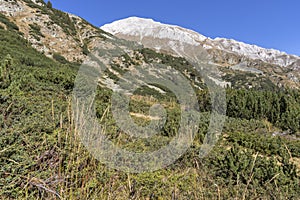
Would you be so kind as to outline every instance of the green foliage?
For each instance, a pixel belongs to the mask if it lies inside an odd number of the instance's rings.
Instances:
[[[261,91],[228,90],[228,119],[224,128],[224,133],[208,157],[202,159],[198,158],[200,146],[209,127],[210,113],[210,99],[208,90],[198,91],[198,99],[201,109],[200,126],[192,147],[173,164],[156,172],[139,174],[130,174],[116,171],[108,168],[95,159],[91,155],[80,141],[80,136],[74,123],[72,112],[71,103],[71,94],[78,67],[56,55],[57,62],[36,51],[21,37],[14,31],[0,30],[0,82],[1,86],[0,91],[0,199],[148,199],[211,199],[219,197],[223,199],[296,199],[300,196],[299,185],[300,180],[295,161],[300,155],[300,144],[298,140],[269,135],[278,126],[292,130],[298,130],[299,91],[290,90],[273,92]],[[140,152],[154,151],[169,143],[175,136],[178,130],[181,111],[180,105],[173,98],[157,95],[149,88],[143,88],[135,93],[130,103],[130,112],[147,115],[150,107],[159,102],[166,110],[167,117],[165,126],[151,139],[143,139],[130,137],[117,126],[111,111],[111,90],[98,86],[95,102],[95,111],[106,136],[114,143],[125,149]],[[178,60],[178,68],[184,67],[185,61],[181,59],[177,60],[161,54],[162,62],[175,64]],[[150,120],[131,116],[140,124],[147,125]],[[266,121],[272,122],[271,127],[266,127]],[[166,91],[168,89],[157,86]]]
[[[10,30],[18,31],[19,29],[17,25],[10,21],[1,13],[0,14],[0,22],[6,25],[6,27]]]
[[[46,57],[28,45],[27,41],[22,38],[13,31],[8,31],[0,30],[0,67],[1,75],[0,82],[1,86],[0,91],[0,111],[1,115],[0,132],[0,161],[1,165],[0,174],[0,198],[8,199],[25,198],[38,198],[39,194],[43,196],[46,192],[39,193],[38,182],[24,178],[32,175],[39,179],[43,179],[49,176],[51,170],[46,170],[49,166],[40,163],[47,160],[42,156],[44,152],[50,151],[55,145],[55,137],[54,131],[60,122],[60,113],[65,112],[67,103],[66,97],[71,92],[76,72],[78,67],[68,63],[62,65]],[[44,173],[38,173],[43,168]],[[44,160],[39,160],[39,156]]]
[[[261,74],[255,74],[247,72],[241,72],[236,71],[233,73],[231,72],[227,72],[225,76],[222,77],[225,81],[230,82],[232,87],[236,89],[242,89],[247,88],[247,89],[251,87],[252,89],[259,90],[267,90],[272,91],[277,89],[276,85],[267,77]]]
[[[6,88],[10,85],[11,81],[11,76],[13,64],[13,61],[10,55],[8,54],[5,58],[3,62],[1,63],[0,68],[0,88]]]
[[[88,49],[87,44],[85,43],[82,48],[82,51],[84,55],[88,55],[90,52]]]
[[[227,112],[227,116],[235,118],[238,118],[250,120],[252,119],[259,120],[266,120],[270,122],[274,125],[283,129],[291,131],[292,133],[296,133],[300,131],[300,94],[299,90],[293,90],[289,89],[281,90],[257,90],[253,89],[249,90],[243,89],[226,89]],[[198,100],[200,103],[200,109],[204,111],[211,111],[211,104],[210,93],[206,90],[202,91],[198,91]]]
[[[229,191],[228,197],[249,195],[251,198],[253,195],[262,198],[266,193],[271,195],[266,198],[274,197],[272,198],[294,198],[298,196],[300,191],[298,186],[300,179],[294,158],[299,158],[299,149],[300,145],[299,141],[282,137],[272,136],[267,130],[263,130],[263,123],[259,121],[234,119],[233,118],[228,120],[224,128],[226,133],[223,139],[218,146],[210,156],[204,160],[208,161],[208,168],[215,173],[215,176],[219,178],[218,184],[225,184],[230,188],[236,189]],[[245,132],[240,132],[241,129]]]
[[[266,119],[270,122],[284,129],[287,129],[295,133],[295,132],[299,131],[300,125],[300,95],[299,91],[295,90],[271,91],[242,90],[227,90],[227,115],[231,117],[249,119]]]
[[[30,34],[34,36],[39,42],[40,38],[41,37],[45,37],[41,32],[41,28],[38,24],[34,23],[35,24],[29,24],[30,28],[31,28],[30,30]]]
[[[295,141],[291,140],[287,140],[280,137],[270,137],[270,135],[259,135],[254,133],[250,134],[248,132],[248,134],[240,132],[234,132],[229,135],[226,139],[228,142],[235,143],[242,147],[249,149],[255,150],[255,151],[267,156],[275,156],[277,155],[282,156],[286,156],[287,146],[289,149],[289,153],[290,153],[292,157],[300,157],[300,150],[296,148],[300,147],[300,142],[296,140]]]
[[[52,4],[49,0],[46,5],[48,8],[52,9]]]
[[[30,0],[24,0],[22,1],[26,2],[27,5],[33,8],[38,8],[42,10],[43,11],[44,10],[44,6],[46,5],[44,1],[42,0],[36,0],[36,2],[42,4],[42,6],[39,5]]]
[[[63,56],[57,53],[54,53],[53,55],[53,59],[63,64],[64,64],[68,62]]]
[[[47,2],[47,5],[44,1],[40,1],[43,5],[41,6],[34,3],[30,0],[24,0],[27,4],[30,7],[39,9],[43,14],[47,14],[53,22],[61,27],[67,35],[75,36],[77,32],[73,22],[72,20],[67,13],[61,11],[54,8],[52,8],[52,5],[50,1]]]
[[[216,155],[216,157],[210,159],[211,167],[216,174],[215,175],[220,178],[230,187],[234,187],[235,185],[239,185],[239,187],[246,187],[247,191],[250,195],[255,193],[256,195],[260,196],[267,192],[268,193],[275,193],[274,188],[277,188],[277,195],[284,194],[290,194],[289,198],[296,197],[300,192],[298,185],[299,183],[299,178],[296,173],[296,166],[290,162],[288,157],[284,156],[280,160],[276,155],[268,158],[257,153],[251,149],[245,149],[234,143],[232,147],[228,150],[221,150]],[[233,195],[237,191],[232,191],[231,195]],[[279,184],[281,188],[278,188]]]
[[[59,10],[52,8],[51,11],[53,13],[49,13],[49,15],[52,21],[56,24],[62,27],[64,31],[66,34],[75,36],[77,32],[74,24],[72,20],[68,14]]]

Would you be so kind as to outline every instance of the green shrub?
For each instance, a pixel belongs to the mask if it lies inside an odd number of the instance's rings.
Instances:
[[[63,56],[57,53],[54,53],[53,55],[53,59],[63,64],[64,64],[68,62]]]
[[[29,24],[30,28],[31,28],[30,31],[31,34],[37,37],[45,37],[41,32],[41,28],[38,24],[34,23],[35,24]]]
[[[1,22],[6,25],[8,29],[18,31],[19,29],[17,25],[7,19],[6,16],[1,13],[0,14],[0,22]]]

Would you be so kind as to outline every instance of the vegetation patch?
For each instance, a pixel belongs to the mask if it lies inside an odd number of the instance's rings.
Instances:
[[[296,137],[299,132],[300,94],[298,90],[284,89],[261,90],[227,89],[227,118],[222,135],[210,154],[204,158],[199,158],[199,152],[209,126],[211,111],[209,91],[205,88],[196,91],[200,109],[200,124],[191,148],[173,164],[157,171],[149,173],[134,174],[113,170],[96,160],[81,142],[72,111],[78,107],[72,107],[72,92],[79,65],[67,61],[57,54],[51,59],[33,49],[14,29],[5,30],[0,29],[0,175],[0,199],[216,199],[297,199],[300,195],[300,175],[295,160],[300,158],[300,144]],[[133,117],[136,123],[145,126],[150,122],[146,117],[151,106],[159,102],[165,109],[167,116],[165,124],[156,135],[148,140],[132,137],[120,129],[113,117],[111,109],[111,100],[112,90],[98,86],[94,106],[98,122],[102,125],[105,135],[115,144],[125,149],[140,152],[154,151],[168,144],[177,134],[180,122],[181,108],[177,101],[168,92],[166,88],[156,85],[167,92],[166,96],[156,93],[152,88],[141,88],[132,96],[129,106]],[[198,76],[184,59],[168,56],[145,49],[140,51],[148,62],[162,62],[168,65],[174,66],[184,74],[189,73]],[[275,134],[287,132],[287,135]]]
[[[35,37],[39,42],[40,38],[41,37],[45,37],[41,32],[41,28],[38,24],[34,23],[33,24],[29,24],[30,28],[30,34]]]
[[[7,29],[17,31],[19,31],[19,29],[17,25],[7,19],[6,16],[1,13],[0,14],[0,22],[6,25]]]

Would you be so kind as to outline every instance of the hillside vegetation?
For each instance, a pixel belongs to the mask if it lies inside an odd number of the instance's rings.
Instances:
[[[127,173],[111,169],[96,160],[87,150],[81,142],[72,114],[72,92],[76,75],[80,64],[69,62],[58,54],[52,59],[34,49],[18,30],[18,26],[1,14],[0,21],[6,25],[7,29],[0,29],[0,181],[0,199],[7,199],[298,199],[300,195],[300,91],[286,88],[264,88],[249,90],[233,88],[227,90],[227,118],[222,136],[210,154],[204,158],[199,158],[199,151],[208,127],[211,108],[209,93],[205,88],[196,91],[200,109],[202,113],[200,126],[192,146],[181,158],[166,168],[153,172],[139,174]],[[167,111],[166,123],[159,133],[148,140],[131,137],[118,128],[110,110],[112,90],[99,85],[95,102],[96,115],[105,129],[107,137],[120,147],[140,152],[152,151],[165,145],[177,134],[180,112],[180,107],[171,94],[163,95],[147,87],[139,89],[132,97],[130,104],[130,111],[136,123],[142,125],[149,124],[148,111],[151,106],[158,102],[164,105]],[[187,65],[184,59],[156,53],[145,48],[140,54],[145,63],[156,62],[153,58],[159,58],[162,62],[174,67],[184,74]],[[117,65],[114,69],[122,72],[123,68]],[[37,34],[39,28],[31,27]],[[70,35],[74,33],[67,26]],[[110,74],[112,79],[119,78]]]

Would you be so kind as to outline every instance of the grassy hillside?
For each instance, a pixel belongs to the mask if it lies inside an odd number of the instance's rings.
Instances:
[[[92,157],[81,142],[73,120],[71,101],[73,84],[80,65],[59,59],[53,60],[36,51],[20,35],[11,23],[11,30],[0,30],[0,120],[0,199],[7,199],[297,199],[300,195],[300,157],[299,124],[299,91],[284,90],[254,91],[227,89],[228,116],[222,137],[208,157],[200,160],[198,153],[209,123],[210,109],[209,96],[207,90],[197,91],[200,108],[203,112],[200,127],[192,146],[180,159],[170,166],[152,173],[132,174],[110,169]],[[147,88],[139,90],[133,97],[130,104],[130,112],[146,115],[150,106],[157,102],[163,103],[168,113],[167,122],[159,134],[147,141],[130,137],[118,129],[109,107],[112,90],[99,86],[95,102],[97,115],[101,124],[106,128],[106,135],[115,143],[124,148],[141,152],[157,149],[169,142],[177,132],[179,107],[173,99],[158,95],[149,96],[155,92]],[[164,62],[183,71],[185,66],[183,61],[165,55]],[[147,50],[142,51],[148,62],[152,62],[149,56],[159,57],[163,55]],[[136,123],[144,125],[149,122],[148,118],[134,117]]]

